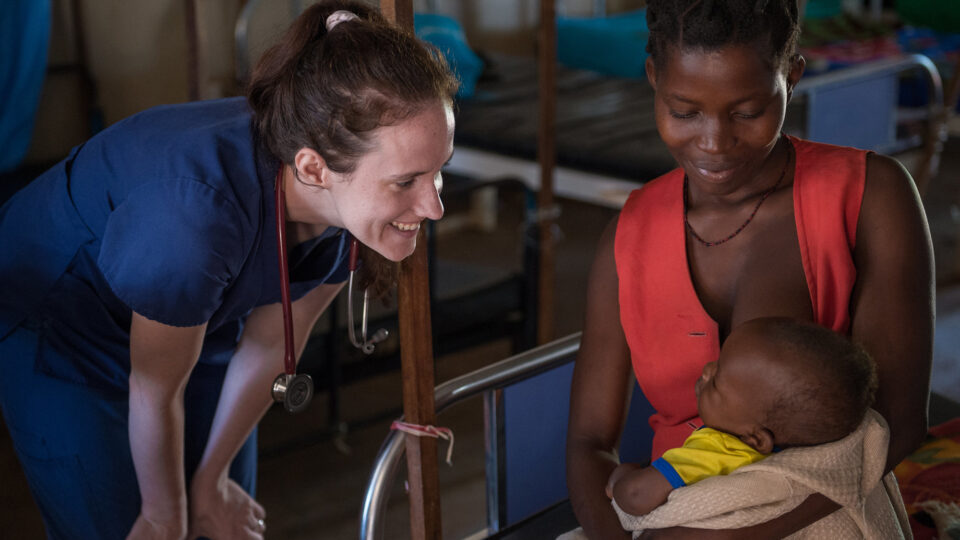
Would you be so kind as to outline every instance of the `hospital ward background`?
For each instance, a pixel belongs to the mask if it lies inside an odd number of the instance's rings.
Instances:
[[[675,166],[654,127],[651,90],[644,76],[644,0],[555,0],[553,33],[542,33],[542,0],[415,0],[416,35],[440,48],[460,77],[454,156],[444,172],[446,216],[428,229],[429,290],[439,426],[451,428],[455,439],[438,441],[443,538],[554,538],[540,525],[547,520],[560,532],[575,526],[563,492],[562,437],[566,422],[570,363],[583,322],[587,275],[600,234],[631,191]],[[933,0],[803,0],[801,48],[808,66],[786,114],[785,132],[819,141],[871,149],[900,158],[917,182],[932,233],[937,285],[936,322],[930,424],[940,428],[899,473],[916,538],[930,538],[947,517],[932,516],[915,505],[929,499],[960,505],[960,8],[957,3]],[[309,1],[285,0],[161,0],[155,1],[11,0],[0,14],[0,203],[87,138],[124,117],[156,105],[239,95],[257,57]],[[410,529],[404,470],[391,423],[403,414],[396,305],[371,305],[370,332],[385,327],[391,335],[369,356],[349,346],[345,293],[314,329],[299,368],[313,377],[318,392],[308,409],[294,416],[275,405],[260,423],[257,499],[268,511],[268,539],[408,538]],[[5,429],[0,430],[0,538],[44,538],[43,527]],[[538,112],[543,93],[538,72],[541,35],[556,35],[552,145],[555,153],[550,197],[542,197]],[[543,408],[517,415],[534,400]],[[540,435],[541,423],[554,426],[547,436]]]

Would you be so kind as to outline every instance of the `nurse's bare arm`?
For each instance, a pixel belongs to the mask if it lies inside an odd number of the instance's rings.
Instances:
[[[187,532],[187,504],[183,457],[184,431],[183,391],[190,373],[198,358],[204,336],[206,325],[182,328],[164,325],[133,312],[130,333],[131,373],[129,379],[129,431],[130,447],[142,498],[140,515],[131,532],[133,538],[182,538]]]
[[[281,304],[277,303],[255,308],[248,317],[238,347],[230,363],[213,422],[208,443],[191,485],[191,527],[197,512],[204,513],[209,509],[203,507],[204,501],[214,501],[225,487],[229,465],[254,427],[272,403],[271,390],[272,382],[283,370],[284,343],[283,320]],[[296,356],[299,361],[310,332],[318,318],[342,288],[342,284],[325,284],[319,286],[292,304]]]
[[[603,233],[589,278],[584,331],[573,374],[567,444],[567,472],[568,490],[574,511],[587,536],[592,539],[629,538],[629,534],[623,530],[605,492],[607,481],[618,462],[616,450],[623,426],[630,385],[630,367],[629,352],[619,319],[618,282],[614,260],[614,242],[617,219],[613,219]]]

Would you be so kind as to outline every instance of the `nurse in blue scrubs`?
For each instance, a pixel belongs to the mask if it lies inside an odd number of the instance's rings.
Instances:
[[[412,254],[421,223],[442,217],[440,169],[451,155],[454,124],[450,101],[458,86],[442,59],[410,35],[391,26],[367,4],[353,1],[324,1],[308,9],[261,60],[244,97],[153,108],[117,123],[72,151],[67,158],[27,186],[0,209],[0,403],[18,455],[51,538],[263,538],[266,514],[254,498],[257,423],[271,404],[270,387],[283,362],[283,337],[273,195],[278,180],[284,187],[296,347],[299,355],[311,328],[346,280],[349,236],[363,243],[361,268],[368,283],[383,285],[391,264]]]

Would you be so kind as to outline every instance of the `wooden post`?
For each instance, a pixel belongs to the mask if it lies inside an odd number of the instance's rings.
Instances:
[[[185,0],[185,15],[187,46],[187,67],[188,101],[196,101],[200,99],[200,63],[199,40],[199,31],[197,17],[197,9],[196,0]]]
[[[88,137],[93,135],[104,127],[103,113],[98,102],[98,92],[88,64],[88,57],[82,0],[71,0],[70,5],[73,41],[76,58],[73,66],[79,70],[80,80],[80,96],[81,102],[85,108],[87,131]]]
[[[426,227],[421,227],[414,253],[400,264],[398,281],[399,327],[404,417],[407,422],[424,425],[435,425],[434,382],[434,370],[427,256]],[[439,540],[442,534],[439,491],[437,442],[435,438],[407,436],[405,442],[409,490],[411,538],[415,540]],[[401,27],[413,32],[413,15],[412,0],[380,0],[381,13]]]
[[[399,322],[404,419],[408,422],[424,425],[435,425],[434,378],[432,347],[432,338],[425,228],[421,228],[415,252],[401,263],[398,282]],[[405,443],[409,490],[411,539],[441,539],[441,522],[438,471],[437,440],[433,438],[406,436]]]
[[[413,0],[380,0],[380,8],[381,12],[388,20],[392,21],[400,27],[408,30],[414,32],[413,17]]]
[[[540,167],[540,189],[538,195],[538,221],[540,244],[538,291],[538,343],[542,344],[554,339],[555,244],[554,229],[558,215],[553,194],[553,177],[556,158],[555,120],[556,100],[556,33],[554,0],[541,0],[538,39],[539,118],[538,143],[538,159]]]

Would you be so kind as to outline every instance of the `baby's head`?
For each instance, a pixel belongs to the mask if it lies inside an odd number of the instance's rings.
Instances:
[[[735,328],[724,343],[718,361],[707,363],[696,385],[699,413],[706,426],[733,434],[762,453],[770,453],[775,445],[783,447],[820,444],[840,439],[855,430],[873,401],[877,386],[875,365],[865,350],[837,333],[815,324],[787,318],[762,318],[749,321]]]

